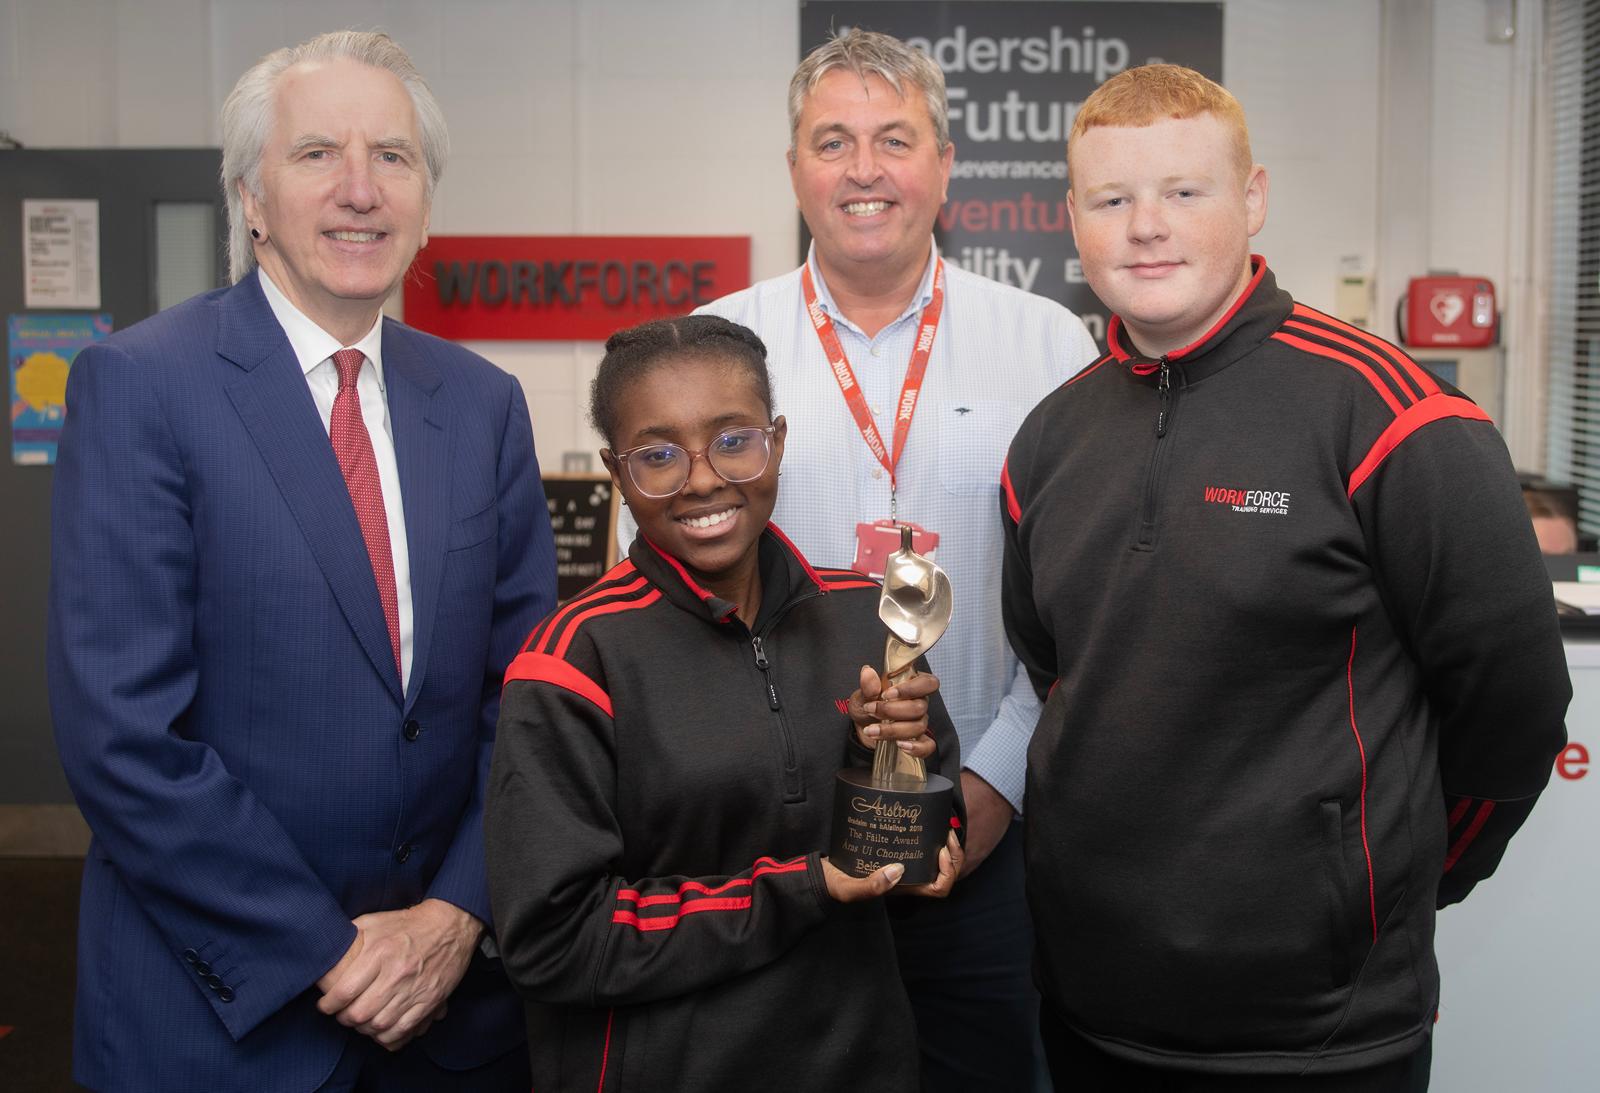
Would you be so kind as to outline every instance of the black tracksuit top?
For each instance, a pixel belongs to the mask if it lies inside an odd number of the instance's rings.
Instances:
[[[1439,1005],[1433,914],[1490,874],[1545,783],[1561,746],[1570,690],[1550,586],[1504,445],[1486,414],[1386,342],[1292,301],[1257,257],[1251,281],[1235,308],[1198,342],[1157,361],[1139,357],[1117,319],[1109,326],[1110,353],[1044,400],[1020,427],[1002,477],[1007,539],[1003,583],[1007,632],[1046,704],[1028,754],[1026,855],[1042,992],[1065,1020],[1108,1052],[1148,1064],[1217,1072],[1311,1074],[1377,1065],[1419,1048]]]
[[[486,804],[486,838],[495,926],[506,971],[524,999],[536,1091],[917,1089],[916,1028],[901,980],[883,899],[842,905],[827,896],[819,852],[826,853],[836,773],[845,765],[870,765],[870,752],[856,744],[842,701],[856,688],[861,664],[881,665],[887,632],[877,618],[878,584],[856,572],[815,569],[770,525],[760,541],[763,605],[752,634],[730,604],[698,586],[682,566],[639,535],[626,561],[538,626],[507,674]],[[959,742],[937,695],[928,715],[938,750],[928,767],[959,782]]]

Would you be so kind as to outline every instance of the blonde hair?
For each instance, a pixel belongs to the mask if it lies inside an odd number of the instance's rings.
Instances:
[[[1102,126],[1142,128],[1168,118],[1182,120],[1209,113],[1217,117],[1232,134],[1235,160],[1241,177],[1247,177],[1253,163],[1246,120],[1242,107],[1229,91],[1200,73],[1186,67],[1168,64],[1151,64],[1128,69],[1105,81],[1083,103],[1075,116],[1068,142],[1069,175],[1071,150],[1077,139],[1089,129]]]

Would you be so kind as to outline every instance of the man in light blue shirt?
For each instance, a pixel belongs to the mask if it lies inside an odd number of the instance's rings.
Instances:
[[[951,574],[956,600],[952,626],[929,657],[961,739],[968,812],[967,865],[952,898],[896,920],[902,970],[918,1017],[925,1089],[1030,1089],[1037,1000],[1030,981],[1032,939],[1023,892],[1020,826],[1025,758],[1040,707],[1005,638],[1000,616],[1002,533],[998,496],[1002,462],[1017,425],[1038,401],[1099,355],[1077,317],[1056,303],[942,263],[931,238],[953,160],[943,75],[925,56],[885,35],[853,30],[814,51],[795,72],[790,91],[790,168],[796,196],[814,241],[806,266],[710,304],[704,310],[749,326],[767,343],[776,404],[790,424],[775,522],[819,565],[860,568],[858,526],[897,516],[939,536],[934,558]],[[876,454],[850,407],[863,403],[882,445]],[[917,345],[938,312],[923,379],[917,382]],[[911,420],[897,461],[895,433],[905,409]],[[836,334],[838,354],[826,350],[819,326]],[[624,517],[621,542],[635,530]]]

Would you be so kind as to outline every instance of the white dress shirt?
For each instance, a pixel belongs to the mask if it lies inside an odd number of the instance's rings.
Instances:
[[[293,305],[262,269],[258,277],[268,304],[283,329],[300,364],[326,432],[331,430],[331,412],[338,389],[338,377],[332,354],[344,348],[358,349],[366,358],[358,375],[357,387],[362,417],[373,447],[388,526],[397,596],[403,691],[409,684],[414,629],[407,538],[392,427],[387,404],[381,353],[382,313],[364,337],[350,346],[344,346]]]
[[[946,298],[923,387],[897,473],[899,516],[940,534],[936,560],[950,575],[956,601],[951,626],[928,657],[961,740],[963,763],[1022,811],[1027,746],[1039,716],[1039,702],[1004,636],[1000,586],[1003,548],[999,475],[1012,438],[1025,415],[1038,401],[1100,355],[1081,320],[1059,304],[945,264]],[[775,521],[815,565],[851,567],[856,549],[855,524],[890,517],[889,477],[863,440],[807,317],[799,268],[700,308],[752,328],[767,344],[775,407],[789,422]],[[885,444],[892,444],[894,416],[924,306],[931,298],[933,261],[905,313],[870,338],[837,309],[815,261],[814,248],[809,259],[820,303],[831,318]],[[636,529],[624,509],[618,542],[630,543]]]

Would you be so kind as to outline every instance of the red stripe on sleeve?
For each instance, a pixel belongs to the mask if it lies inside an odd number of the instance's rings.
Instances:
[[[635,889],[620,890],[617,897],[620,902],[632,902],[638,907],[656,906],[668,903],[679,903],[685,893],[696,893],[701,895],[718,896],[737,888],[750,886],[754,876],[773,870],[756,870],[750,878],[736,878],[714,888],[708,887],[698,881],[688,881],[681,885],[675,893],[671,893],[641,897]]]
[[[637,889],[620,889],[616,898],[619,906],[614,910],[612,920],[614,924],[631,926],[643,932],[659,931],[674,928],[686,915],[708,911],[745,910],[752,905],[753,895],[750,891],[756,878],[769,874],[781,874],[805,871],[808,867],[807,859],[803,857],[781,864],[768,856],[758,859],[749,877],[736,877],[712,889],[697,881],[685,881],[675,892],[642,897]],[[671,914],[640,916],[636,909],[676,904],[680,909]],[[743,895],[724,895],[735,890],[745,890]],[[685,895],[697,897],[685,901]]]
[[[625,584],[615,584],[580,594],[553,614],[540,630],[536,630],[522,651],[533,650],[550,653],[556,636],[572,617],[586,607],[604,599],[624,596],[644,587],[646,580],[642,575]],[[627,562],[628,570],[618,574],[619,581],[633,571],[631,563]]]
[[[1450,871],[1465,851],[1475,839],[1488,819],[1495,807],[1495,802],[1491,800],[1484,800],[1469,825],[1450,850],[1443,864],[1443,872]]]
[[[881,588],[881,583],[866,575],[852,570],[822,569],[816,571],[824,589],[828,591],[861,588]]]
[[[642,608],[654,603],[662,597],[658,588],[651,588],[647,594],[637,599],[631,600],[614,601],[590,608],[574,616],[570,619],[561,639],[553,650],[553,655],[557,658],[564,657],[579,630],[581,623],[593,617]]]
[[[1393,353],[1427,398],[1442,393],[1436,381],[1402,350],[1366,331],[1302,304],[1295,304],[1294,315],[1309,317],[1337,328],[1362,341],[1381,353]]]
[[[524,653],[517,656],[508,668],[504,680],[506,684],[516,680],[547,682],[587,699],[609,716],[613,713],[611,701],[606,691],[568,662],[543,653]]]
[[[1372,350],[1366,346],[1327,329],[1323,329],[1306,322],[1290,320],[1283,326],[1336,342],[1382,368],[1402,394],[1408,405],[1417,402],[1418,398],[1404,381],[1394,365],[1387,357]]]
[[[1438,395],[1423,400],[1403,412],[1382,433],[1366,456],[1351,475],[1347,492],[1351,497],[1403,441],[1420,428],[1433,422],[1451,418],[1490,421],[1489,416],[1479,407],[1467,399],[1454,396]]]
[[[1452,830],[1465,815],[1471,804],[1473,799],[1469,797],[1463,797],[1457,803],[1448,816],[1447,827]]]
[[[1007,511],[1014,523],[1020,524],[1020,505],[1015,493],[1014,487],[1009,476],[1009,458],[1002,465],[1001,481],[1004,492]]]
[[[1272,339],[1283,342],[1303,351],[1342,363],[1360,373],[1378,393],[1394,414],[1401,415],[1405,409],[1386,383],[1382,381],[1367,363],[1344,352],[1280,331],[1272,334]]]
[[[750,877],[736,877],[713,889],[705,887],[701,882],[690,880],[680,885],[676,895],[646,897],[642,899],[636,889],[620,889],[617,894],[618,901],[633,903],[641,906],[657,904],[678,899],[685,893],[696,893],[718,895],[739,886],[750,886],[755,878],[770,873],[785,873],[803,871],[806,867],[806,859],[802,857],[786,863],[780,863],[769,857],[758,858]]]
[[[696,900],[686,905],[679,911],[671,915],[642,917],[631,911],[615,910],[613,916],[613,924],[632,926],[643,933],[673,929],[685,917],[691,914],[708,911],[749,909],[753,897],[745,897]]]

